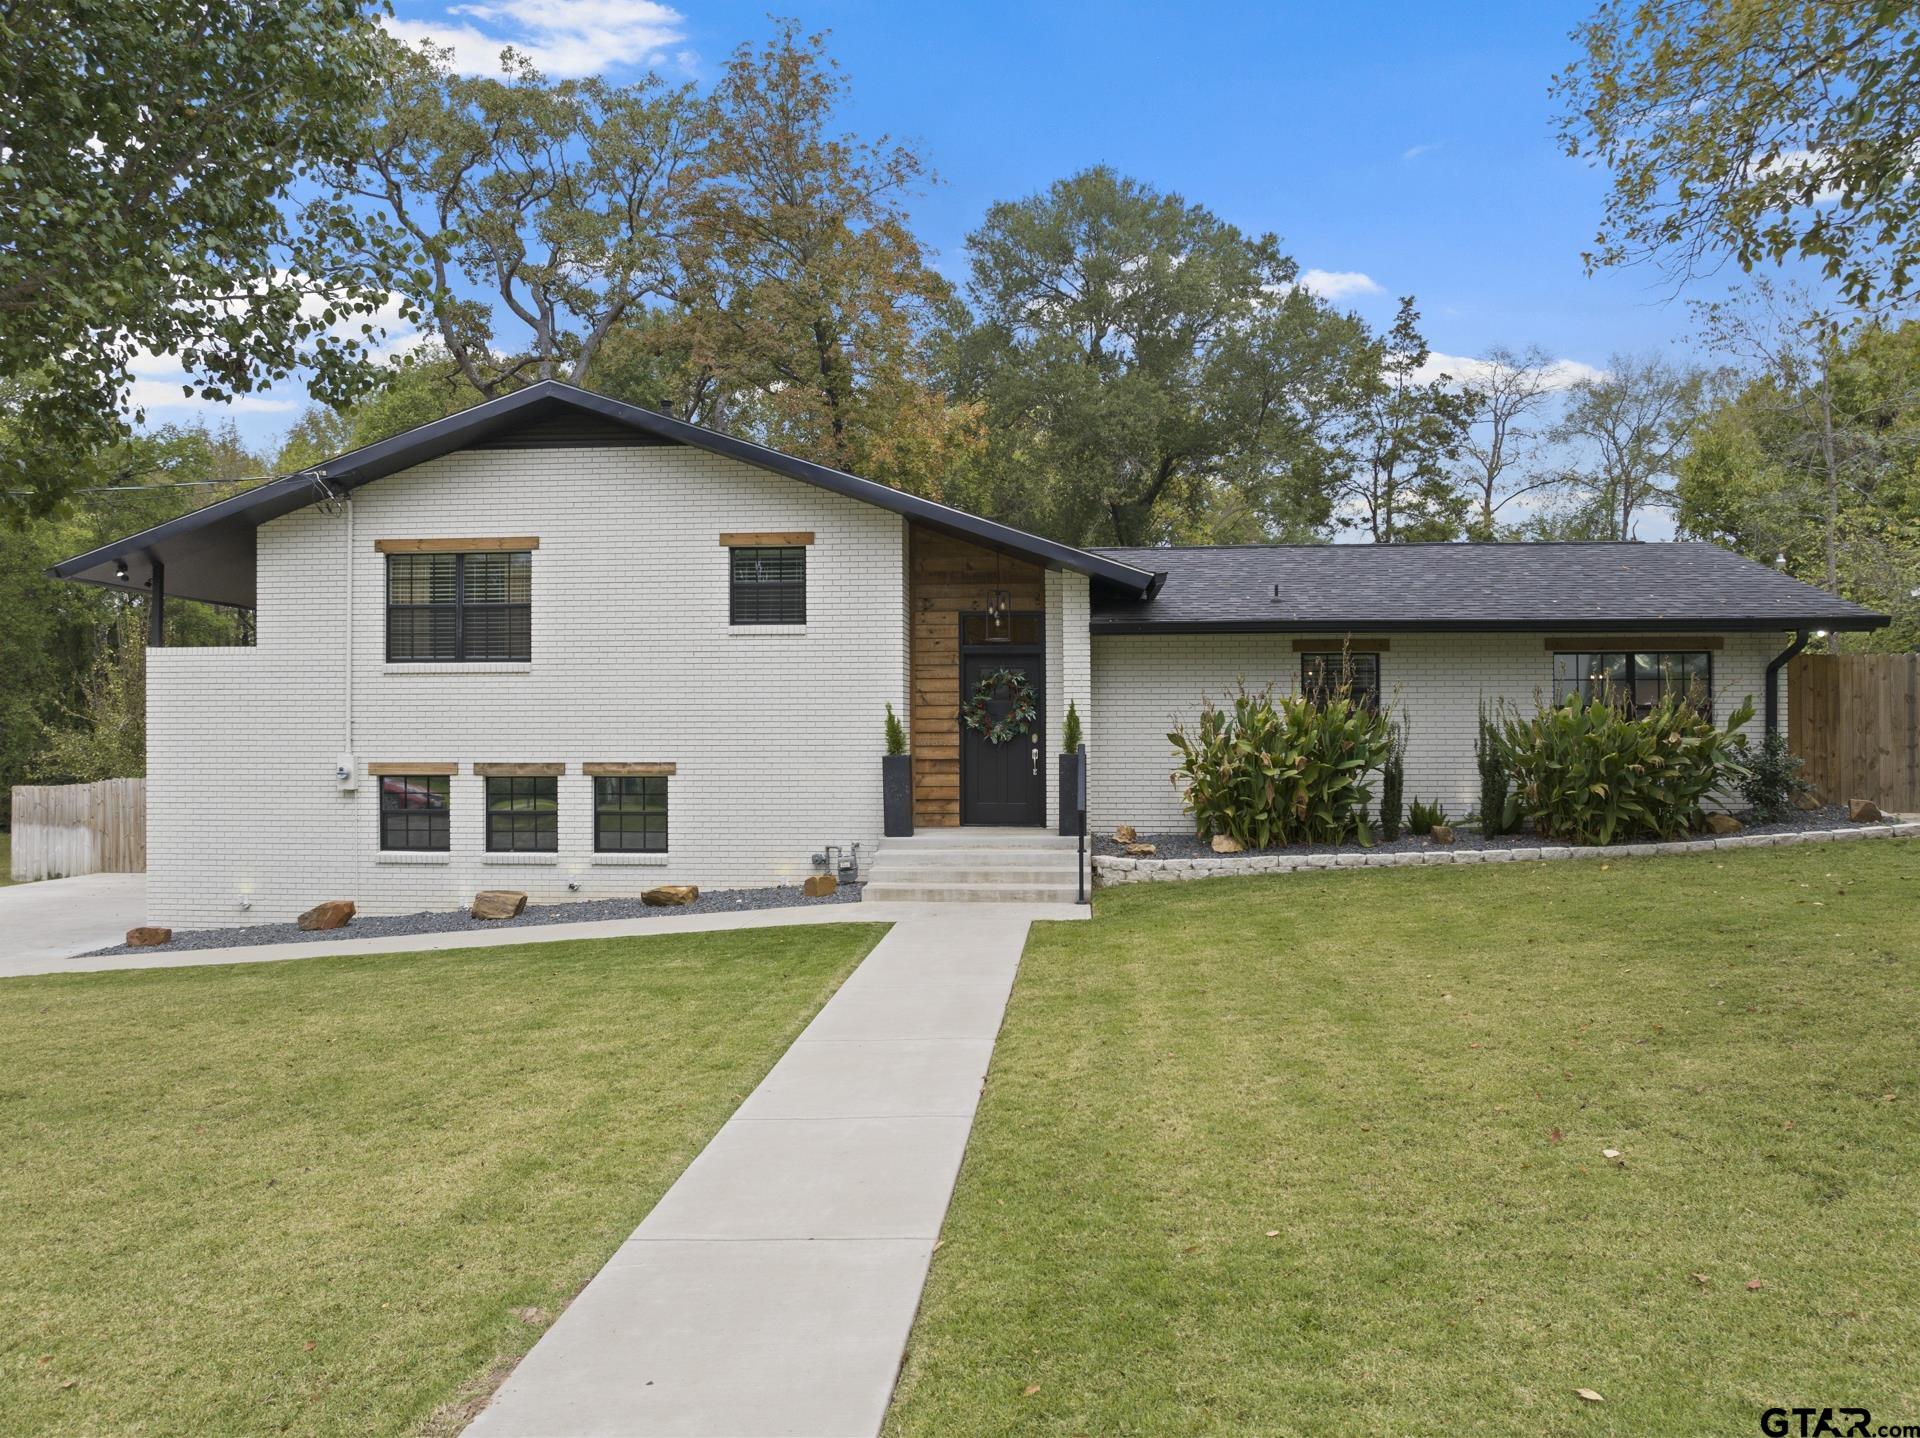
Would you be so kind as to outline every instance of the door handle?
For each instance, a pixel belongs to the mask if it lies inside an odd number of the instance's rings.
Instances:
[[[1038,776],[1039,752],[1039,746],[1037,743],[1032,746],[1032,776]]]

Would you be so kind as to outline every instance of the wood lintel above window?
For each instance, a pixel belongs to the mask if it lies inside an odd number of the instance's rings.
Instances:
[[[810,546],[815,542],[815,534],[810,531],[766,531],[762,532],[722,532],[719,537],[719,544],[724,547],[753,547]]]
[[[673,762],[604,762],[597,761],[584,763],[581,768],[584,775],[598,777],[640,777],[673,776],[677,773],[677,764]]]
[[[540,549],[540,538],[531,536],[512,537],[376,539],[374,547],[377,552],[389,554],[508,552],[530,551]]]
[[[1724,636],[1648,633],[1627,635],[1613,634],[1547,636],[1543,645],[1547,651],[1582,653],[1609,652],[1627,652],[1650,653],[1686,651],[1720,650],[1724,649]]]
[[[453,762],[401,761],[370,763],[366,766],[367,774],[372,777],[393,776],[447,776],[458,775],[459,765]]]
[[[567,768],[566,763],[474,763],[472,768],[475,775],[485,777],[518,778],[553,777],[565,775]]]
[[[1328,639],[1295,639],[1292,644],[1293,652],[1298,653],[1382,652],[1391,650],[1391,640],[1386,637],[1347,637]]]

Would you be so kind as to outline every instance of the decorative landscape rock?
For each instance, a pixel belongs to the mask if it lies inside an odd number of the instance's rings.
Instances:
[[[1875,823],[1883,821],[1882,811],[1870,800],[1857,798],[1848,800],[1848,816],[1851,821],[1858,823]]]
[[[1456,839],[1455,831],[1452,826],[1436,824],[1432,826],[1428,837],[1435,843],[1444,844],[1453,844]]]
[[[471,918],[486,920],[505,920],[518,917],[525,909],[528,902],[528,896],[525,892],[493,890],[477,892],[469,911]]]
[[[693,903],[699,898],[699,890],[697,885],[662,885],[646,890],[641,896],[644,903],[650,906],[659,907],[685,906]]]
[[[812,875],[803,881],[802,889],[805,896],[811,898],[825,897],[834,894],[838,888],[838,878],[831,874]]]
[[[1128,856],[1135,857],[1152,857],[1158,853],[1155,844],[1134,842],[1125,842],[1125,851]]]
[[[171,941],[173,931],[169,927],[153,926],[138,926],[127,930],[124,942],[128,947],[148,947],[166,944]]]
[[[1127,824],[1121,824],[1116,827],[1113,837],[1116,842],[1123,844],[1133,844],[1137,839],[1137,832],[1134,826]]]
[[[1801,811],[1806,812],[1816,811],[1824,807],[1823,803],[1812,791],[1802,791],[1795,796],[1793,802],[1795,807]]]
[[[1229,835],[1217,834],[1212,837],[1211,842],[1212,851],[1219,854],[1229,854],[1242,852],[1245,847]]]
[[[344,927],[356,914],[356,904],[350,900],[330,900],[317,905],[303,913],[297,918],[297,926],[304,931],[324,931]]]
[[[1708,831],[1715,835],[1729,835],[1739,832],[1743,827],[1739,820],[1728,814],[1715,812],[1706,816],[1705,824]]]

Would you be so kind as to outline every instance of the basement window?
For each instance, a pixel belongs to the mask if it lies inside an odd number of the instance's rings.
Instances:
[[[557,778],[549,776],[527,777],[490,777],[486,778],[487,850],[493,852],[557,852]]]
[[[445,851],[449,850],[449,778],[444,775],[385,775],[380,780],[380,804],[381,846],[383,850]]]
[[[601,776],[594,779],[595,815],[595,849],[599,852],[666,852],[668,847],[668,779],[663,775],[640,776]]]
[[[800,625],[806,622],[806,547],[796,546],[755,546],[730,548],[730,623],[734,625]]]
[[[531,553],[523,551],[499,552],[392,554],[387,555],[387,662],[392,663],[431,662],[525,662],[530,660],[530,615]]]

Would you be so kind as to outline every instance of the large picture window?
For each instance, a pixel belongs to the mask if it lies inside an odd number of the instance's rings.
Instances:
[[[383,850],[447,851],[449,847],[449,778],[444,775],[384,775],[380,781],[381,846]]]
[[[498,852],[557,852],[557,779],[553,777],[490,777],[486,778],[487,850]]]
[[[1338,694],[1343,685],[1347,687],[1354,704],[1371,709],[1377,708],[1380,680],[1379,654],[1371,652],[1318,652],[1301,654],[1301,694],[1317,704],[1323,704]]]
[[[730,622],[735,625],[797,625],[806,623],[806,547],[796,546],[730,547]]]
[[[594,779],[595,815],[595,849],[602,852],[666,852],[668,845],[668,779],[664,776],[601,776]]]
[[[531,553],[507,552],[389,554],[387,558],[387,660],[394,663],[419,662],[529,661],[531,644],[530,601]]]
[[[1583,703],[1599,698],[1623,705],[1636,714],[1646,714],[1670,692],[1689,696],[1697,710],[1711,721],[1713,705],[1711,652],[1705,651],[1651,651],[1563,652],[1555,653],[1554,698],[1556,704],[1576,699]]]

